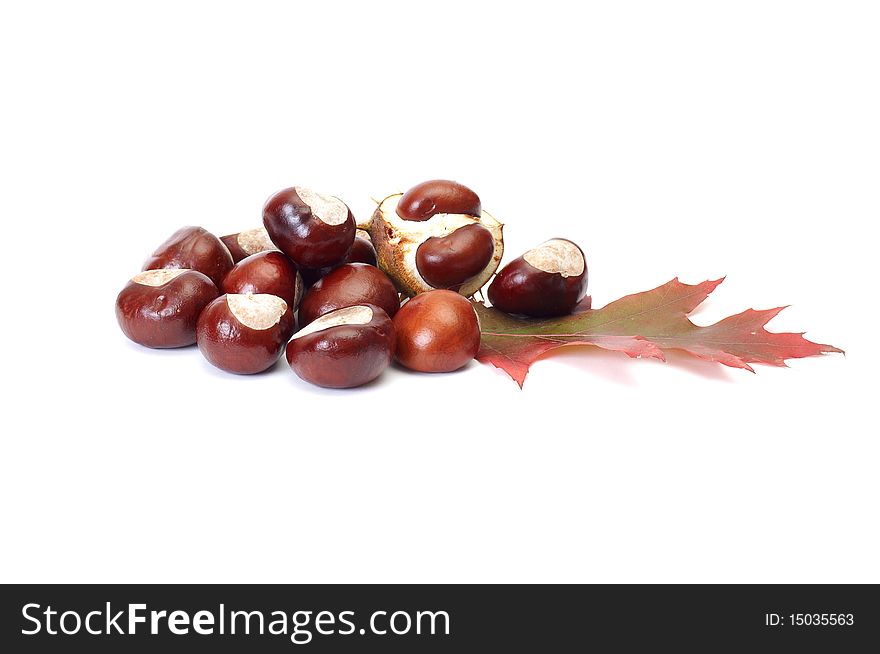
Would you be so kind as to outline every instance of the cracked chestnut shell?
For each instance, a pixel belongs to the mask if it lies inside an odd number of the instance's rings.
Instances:
[[[199,317],[196,330],[198,347],[208,361],[222,370],[238,374],[255,374],[270,368],[277,360],[296,327],[296,321],[289,305],[280,297],[269,294],[248,294],[224,294],[206,306]]]
[[[336,197],[319,194],[303,187],[295,186],[276,193],[266,202],[263,212],[264,225],[269,236],[276,246],[302,268],[318,268],[334,265],[342,261],[352,246],[355,236],[355,220],[348,206]]]
[[[180,229],[159,246],[143,265],[142,270],[163,269],[190,269],[199,271],[209,277],[219,289],[224,278],[234,264],[232,257],[228,249],[219,238],[201,227],[195,226],[188,226]]]
[[[199,316],[205,307],[220,295],[216,285],[205,275],[197,271],[186,269],[158,269],[139,273],[130,280],[118,295],[116,302],[116,317],[122,331],[131,340],[143,346],[154,348],[174,348],[192,345],[196,342],[196,327]]]
[[[495,277],[488,289],[488,298],[493,307],[507,313],[538,317],[551,317],[569,314],[586,294],[588,281],[588,272],[584,254],[579,246],[567,239],[551,239],[510,262]]]
[[[287,256],[278,251],[264,251],[249,256],[237,263],[223,281],[223,292],[229,294],[271,294],[281,297],[294,311],[300,300],[303,292],[303,283],[296,266]]]
[[[380,375],[389,365],[394,355],[395,339],[392,321],[380,307],[366,304],[342,308],[323,315],[295,334],[287,345],[286,354],[289,365],[300,378],[313,384],[331,388],[349,388],[366,384]]]
[[[393,319],[396,335],[396,357],[399,363],[410,369],[423,372],[451,372],[462,367],[475,357],[479,349],[481,336],[478,318],[472,304],[464,297],[450,290],[435,290],[415,296],[404,304]]]
[[[378,264],[391,278],[402,293],[412,296],[439,288],[453,288],[465,296],[471,296],[489,280],[497,268],[503,255],[503,224],[482,209],[476,194],[468,189],[463,201],[460,193],[447,193],[446,180],[434,180],[416,186],[405,193],[388,196],[380,203],[366,226],[376,250]],[[431,187],[438,184],[442,185],[436,194]],[[465,228],[469,228],[461,234],[455,234]]]
[[[221,241],[226,245],[233,259],[234,263],[238,263],[243,259],[247,257],[260,252],[278,250],[277,246],[273,243],[269,237],[265,227],[260,227],[220,237]]]
[[[301,326],[305,326],[320,316],[340,308],[363,304],[370,304],[380,307],[391,317],[395,315],[400,305],[398,292],[386,274],[376,267],[361,263],[341,265],[326,275],[305,293],[299,307],[299,318]]]

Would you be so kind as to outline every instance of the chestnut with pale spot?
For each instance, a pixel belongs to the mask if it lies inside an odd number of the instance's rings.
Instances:
[[[306,292],[299,306],[299,319],[302,326],[331,311],[350,306],[368,304],[379,306],[392,318],[399,309],[400,304],[398,292],[386,274],[376,267],[361,263],[354,263],[340,266],[326,275]]]
[[[303,291],[303,282],[295,264],[284,254],[277,250],[260,252],[249,256],[237,263],[223,281],[222,291],[228,294],[269,294],[279,296],[294,310],[300,302]]]
[[[188,346],[196,343],[196,327],[199,316],[205,307],[221,294],[215,284],[204,274],[194,270],[177,268],[152,270],[137,274],[130,280],[118,295],[116,302],[116,317],[122,331],[131,340],[143,346],[154,348],[175,348]]]
[[[287,346],[286,355],[290,367],[301,379],[316,385],[329,388],[349,388],[363,385],[375,379],[388,367],[394,356],[395,339],[392,321],[382,308],[373,305],[365,304],[342,308],[320,316],[294,335]]]
[[[488,298],[494,308],[506,313],[537,317],[551,317],[569,314],[586,294],[588,282],[588,272],[584,254],[580,247],[570,240],[557,238],[549,240],[507,264],[496,276],[488,288]]]
[[[260,227],[220,237],[221,241],[227,246],[235,264],[247,257],[260,252],[278,250],[277,246],[273,243],[269,237],[265,227]]]
[[[424,372],[450,372],[461,368],[476,356],[480,346],[481,335],[479,321],[473,306],[466,298],[450,290],[436,290],[418,295],[404,303],[394,318],[396,337],[396,358],[400,364],[412,370]]]
[[[354,218],[348,206],[338,198],[319,194],[303,187],[296,186],[278,192],[266,202],[263,212],[264,225],[272,242],[301,268],[319,268],[337,264],[345,258],[354,242],[356,226]]]
[[[219,238],[201,227],[195,226],[188,226],[180,229],[159,246],[143,265],[142,270],[163,269],[190,269],[198,271],[209,277],[219,289],[223,280],[234,264],[232,257],[228,249]]]
[[[200,315],[196,328],[198,348],[208,361],[222,370],[238,374],[255,374],[270,368],[278,359],[284,347],[296,328],[296,322],[290,306],[280,297],[269,294],[248,294],[226,294],[211,302]]]

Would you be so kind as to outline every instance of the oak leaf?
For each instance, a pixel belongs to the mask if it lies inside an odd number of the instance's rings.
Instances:
[[[754,372],[751,363],[785,366],[785,360],[842,351],[836,347],[814,343],[804,338],[802,333],[771,333],[764,326],[785,307],[762,310],[749,309],[708,326],[697,326],[686,317],[724,280],[705,281],[696,285],[683,284],[677,278],[652,290],[623,297],[599,309],[590,308],[588,299],[571,315],[550,319],[535,320],[514,317],[475,301],[474,305],[480,319],[482,336],[478,360],[502,369],[522,387],[531,364],[547,352],[568,345],[593,345],[604,349],[624,352],[631,357],[651,357],[665,361],[664,350],[681,350],[703,359]]]

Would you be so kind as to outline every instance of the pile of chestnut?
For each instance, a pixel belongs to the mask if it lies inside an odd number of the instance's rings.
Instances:
[[[552,239],[525,253],[495,274],[503,254],[502,224],[482,209],[480,198],[469,188],[449,180],[433,180],[385,198],[367,222],[358,226],[348,206],[337,198],[296,186],[276,193],[264,204],[263,227],[219,238],[200,227],[182,227],[160,246],[116,297],[116,316],[122,330],[131,341],[152,348],[181,348],[195,343],[208,361],[225,372],[255,374],[271,368],[284,350],[290,366],[300,378],[323,387],[345,388],[363,385],[378,377],[393,360],[409,369],[425,372],[456,371],[476,356],[480,346],[480,324],[469,299],[494,276],[487,293],[493,307],[511,314],[543,318],[569,314],[587,292],[587,265],[581,248],[567,239]]]

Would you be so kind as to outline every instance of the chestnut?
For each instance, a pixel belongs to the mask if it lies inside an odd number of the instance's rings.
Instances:
[[[271,294],[281,297],[294,311],[300,300],[303,290],[303,283],[296,266],[287,256],[278,251],[264,251],[249,256],[237,263],[224,279],[222,287],[223,292],[229,294]]]
[[[276,250],[278,249],[269,237],[265,227],[260,227],[220,237],[221,241],[227,246],[233,259],[234,264],[249,256],[260,252]]]
[[[385,271],[402,293],[412,296],[439,288],[455,290],[466,297],[472,295],[486,284],[495,272],[503,255],[503,224],[481,209],[481,202],[474,192],[459,184],[445,180],[435,180],[417,185],[405,193],[388,196],[378,206],[365,227],[369,233],[376,251],[378,267]]]
[[[479,321],[473,306],[466,298],[457,293],[447,290],[436,290],[418,295],[404,303],[393,320],[396,334],[396,357],[399,363],[410,369],[423,372],[450,372],[462,367],[475,357],[479,349],[481,336]]]
[[[308,189],[297,186],[277,192],[266,202],[263,212],[264,225],[271,240],[301,268],[319,268],[336,264],[342,261],[352,246],[355,236],[355,220],[348,206],[336,197],[322,195]]]
[[[401,198],[396,208],[397,213],[402,219],[410,221],[422,221],[427,220],[439,213],[462,214],[477,216],[481,214],[481,201],[477,194],[469,188],[455,181],[438,179],[423,182],[409,189]]]
[[[296,322],[290,306],[280,297],[269,294],[226,294],[216,299],[207,306],[199,317],[196,330],[198,347],[208,361],[222,370],[239,374],[253,374],[266,370],[276,362],[284,347],[296,328]]]
[[[376,253],[369,236],[365,231],[358,229],[352,247],[349,252],[340,264],[351,263],[364,263],[369,265],[376,266],[377,262]],[[314,284],[337,266],[329,266],[317,269],[311,269],[305,268],[300,271],[306,288],[310,288]]]
[[[289,365],[300,378],[315,385],[332,388],[348,388],[363,385],[378,377],[389,365],[394,355],[395,341],[393,323],[384,310],[377,306],[367,304],[345,307],[322,315],[294,335],[287,346],[286,355]]]
[[[482,271],[490,262],[494,253],[495,242],[491,232],[481,225],[475,223],[457,229],[447,236],[429,238],[418,247],[415,261],[418,272],[427,283],[436,288],[455,290],[468,280]]]
[[[493,307],[507,313],[538,317],[551,317],[569,314],[586,294],[588,281],[587,265],[581,248],[570,240],[557,238],[549,240],[507,264],[495,277],[488,289],[488,298]]]
[[[192,345],[196,342],[196,327],[199,316],[205,307],[219,296],[219,292],[215,284],[204,274],[194,270],[178,268],[153,270],[139,273],[130,280],[118,295],[116,302],[116,318],[123,332],[131,341],[152,348],[174,348]]]
[[[340,308],[363,304],[371,304],[380,307],[392,318],[400,306],[398,293],[393,284],[385,274],[376,267],[361,263],[353,263],[340,266],[326,275],[304,294],[299,307],[299,318],[301,326],[305,326],[320,316]]]
[[[345,258],[343,263],[364,263],[375,267],[377,264],[376,252],[369,235],[366,231],[359,229],[356,232],[356,236],[351,249]]]
[[[196,270],[208,276],[219,289],[225,276],[234,264],[230,252],[220,239],[201,227],[195,226],[188,226],[180,229],[159,246],[143,265],[142,270],[161,269],[175,269],[179,268]]]

